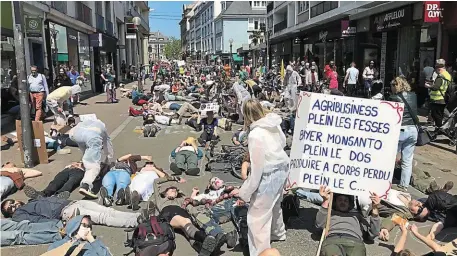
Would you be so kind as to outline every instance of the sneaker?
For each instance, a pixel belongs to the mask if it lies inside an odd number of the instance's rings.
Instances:
[[[176,175],[180,175],[182,174],[182,170],[179,168],[175,162],[172,162],[170,165],[170,170]]]
[[[216,238],[210,235],[208,235],[202,243],[200,251],[198,255],[201,256],[211,256],[211,255],[215,250],[218,242]]]
[[[226,234],[226,242],[228,249],[233,248],[235,247],[238,240],[238,234],[236,230],[234,230]]]
[[[26,196],[31,199],[38,199],[46,196],[41,192],[36,190],[36,189],[30,186],[26,185],[23,188],[23,190]]]
[[[115,204],[118,205],[124,205],[125,203],[125,190],[122,188],[118,190],[117,195],[116,201]]]
[[[58,150],[57,151],[56,153],[59,155],[63,155],[72,153],[71,152],[71,149],[67,148]]]
[[[139,208],[140,196],[137,191],[133,191],[131,195],[131,207],[133,211],[137,211]]]
[[[68,199],[70,196],[70,192],[68,191],[64,191],[62,192],[57,194],[56,197],[59,198],[64,199]]]
[[[125,204],[129,206],[131,205],[131,195],[132,197],[131,191],[129,186],[128,185],[126,189],[125,187]]]
[[[106,188],[102,186],[100,189],[100,195],[102,202],[102,204],[107,207],[108,207],[112,206],[113,202],[113,199],[108,194],[108,192]]]
[[[90,185],[86,183],[82,183],[84,184],[81,184],[79,191],[79,193],[85,196],[93,199],[97,199],[99,197],[94,193],[92,192],[89,186]]]

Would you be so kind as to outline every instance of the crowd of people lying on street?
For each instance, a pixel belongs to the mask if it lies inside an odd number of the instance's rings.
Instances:
[[[51,130],[46,142],[48,148],[61,152],[66,146],[79,147],[83,154],[81,161],[71,163],[56,175],[42,191],[26,184],[26,180],[42,175],[38,170],[16,167],[15,163],[7,162],[1,166],[1,213],[1,246],[16,245],[51,244],[47,250],[56,253],[66,248],[73,251],[73,255],[112,255],[109,249],[92,231],[93,225],[127,228],[134,232],[126,244],[144,255],[172,255],[176,248],[174,232],[179,230],[200,255],[216,255],[224,244],[231,250],[239,244],[249,255],[279,255],[279,251],[271,248],[271,241],[286,242],[286,227],[291,216],[298,216],[298,197],[320,206],[315,217],[315,227],[322,231],[326,225],[329,205],[333,205],[329,227],[322,245],[321,255],[367,255],[365,242],[377,239],[388,241],[394,227],[399,226],[403,234],[391,255],[417,255],[405,246],[406,235],[409,231],[433,250],[427,255],[444,255],[445,249],[434,240],[441,230],[457,226],[457,197],[448,193],[454,183],[448,182],[442,188],[434,186],[427,198],[416,200],[406,191],[410,177],[404,178],[408,182],[398,189],[392,189],[384,200],[372,192],[364,198],[331,193],[330,189],[323,186],[317,191],[291,187],[287,182],[289,158],[287,150],[290,146],[289,135],[293,132],[296,103],[297,84],[284,82],[286,94],[281,97],[268,97],[272,94],[257,85],[243,68],[234,80],[217,80],[218,74],[204,76],[200,74],[157,77],[148,93],[135,87],[121,90],[122,96],[130,98],[135,106],[128,109],[130,115],[143,117],[143,134],[147,137],[160,136],[159,130],[165,126],[185,124],[202,133],[197,137],[187,137],[170,152],[170,166],[158,166],[153,156],[130,154],[115,158],[112,142],[102,120],[90,119],[78,122],[59,114],[66,97],[71,95],[70,87],[51,103],[56,110],[56,124],[62,124],[62,117],[71,128],[66,136]],[[239,168],[242,185],[238,187],[228,185],[214,173],[206,186],[186,191],[183,187],[187,176],[199,176],[203,170],[201,166],[204,158],[210,158],[220,140],[220,129],[232,130],[231,122],[244,126],[233,132],[232,141],[233,146],[248,149],[241,158]],[[427,221],[436,221],[427,236],[421,235],[415,225],[406,221]],[[208,111],[202,116],[200,105],[212,102],[222,104],[219,111]],[[16,190],[22,190],[30,200],[26,202],[13,199]],[[2,138],[8,148],[18,141],[14,134]],[[79,200],[69,200],[70,193],[76,189],[85,197]],[[221,93],[231,95],[232,102],[219,101]],[[94,190],[94,184],[100,178],[102,186],[97,194]],[[127,211],[115,210],[112,205],[127,206]],[[287,72],[295,72],[292,62]],[[228,116],[227,109],[233,109],[234,113]],[[409,113],[405,111],[407,121]]]

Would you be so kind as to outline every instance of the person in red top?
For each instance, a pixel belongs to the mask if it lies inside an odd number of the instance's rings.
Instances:
[[[329,88],[331,92],[332,95],[336,95],[343,96],[345,95],[340,91],[339,90],[338,79],[338,75],[336,71],[336,66],[333,66],[333,68],[330,68],[326,73],[327,78],[329,81]]]
[[[171,89],[171,90],[173,94],[177,94],[179,90],[180,86],[179,81],[176,81],[173,85]]]

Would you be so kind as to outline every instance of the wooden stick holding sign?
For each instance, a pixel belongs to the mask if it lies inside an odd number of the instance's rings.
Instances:
[[[328,234],[330,226],[330,222],[332,209],[333,199],[333,194],[331,191],[330,195],[328,207],[327,209],[328,211],[327,213],[326,226],[322,233],[318,248],[316,255],[317,256],[319,256],[321,251],[322,244],[325,238]]]

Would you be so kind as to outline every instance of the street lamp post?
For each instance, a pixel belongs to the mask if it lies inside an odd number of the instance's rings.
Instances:
[[[230,67],[232,71],[233,68],[233,56],[232,51],[233,39],[231,38],[229,39],[230,47]]]
[[[140,64],[140,44],[139,31],[138,27],[141,23],[141,18],[139,17],[134,17],[132,20],[132,21],[137,27],[136,31],[137,43],[137,47],[138,65],[137,63],[138,69],[137,79],[138,81],[138,90],[141,91],[143,90],[141,73]]]

